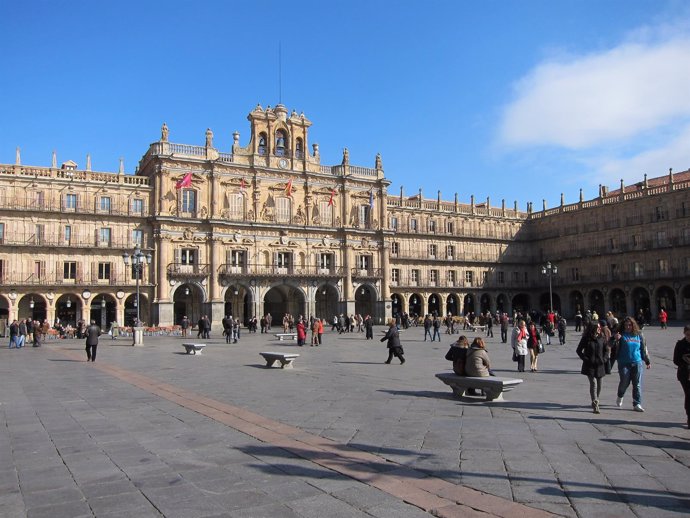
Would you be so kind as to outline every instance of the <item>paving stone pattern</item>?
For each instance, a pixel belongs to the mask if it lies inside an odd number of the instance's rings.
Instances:
[[[86,363],[82,340],[52,341],[42,348],[0,349],[0,517],[304,517],[472,517],[476,516],[677,517],[690,513],[690,432],[684,426],[682,395],[671,360],[673,347],[682,334],[678,326],[668,330],[644,329],[654,365],[643,376],[644,413],[633,413],[630,388],[621,409],[615,406],[618,373],[605,377],[600,416],[591,413],[587,383],[574,352],[577,337],[571,327],[566,346],[553,345],[540,357],[539,373],[523,373],[524,384],[505,395],[506,401],[487,403],[481,398],[456,399],[434,375],[451,367],[443,358],[452,338],[442,334],[442,342],[424,342],[421,327],[401,332],[408,362],[384,365],[388,353],[383,342],[364,340],[363,334],[325,334],[322,347],[297,347],[294,342],[280,342],[271,335],[243,333],[239,344],[225,344],[221,336],[211,338],[202,356],[185,355],[180,337],[146,337],[144,347],[129,347],[124,340],[101,339],[96,363]],[[497,376],[517,377],[508,345],[489,337],[488,348]],[[259,353],[268,349],[302,354],[292,370],[267,369]]]

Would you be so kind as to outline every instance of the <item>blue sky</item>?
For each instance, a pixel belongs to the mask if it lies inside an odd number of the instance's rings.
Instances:
[[[282,49],[282,103],[311,119],[310,141],[319,143],[323,165],[340,164],[343,148],[348,147],[352,164],[372,167],[379,151],[393,193],[416,194],[421,187],[425,197],[452,200],[457,191],[460,201],[491,199],[492,205],[534,202],[535,208],[557,205],[563,192],[567,203],[576,201],[581,187],[586,198],[596,197],[600,183],[617,189],[621,178],[630,182],[690,168],[690,3],[680,0],[429,0],[270,1],[68,1],[4,0],[0,5],[0,163],[15,163],[15,147],[20,146],[23,164],[48,166],[56,149],[59,163],[71,159],[84,168],[88,152],[94,170],[117,171],[120,156],[130,174],[166,121],[173,142],[203,145],[206,127],[214,130],[216,148],[229,152],[233,131],[240,131],[240,144],[246,145],[250,134],[246,116],[257,104],[274,106],[280,100],[278,46]]]

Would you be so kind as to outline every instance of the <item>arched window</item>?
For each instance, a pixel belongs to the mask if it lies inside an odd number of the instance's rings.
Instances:
[[[295,145],[295,154],[296,158],[303,158],[304,156],[304,149],[303,142],[302,138],[298,137],[296,140]]]
[[[228,197],[228,210],[230,219],[236,220],[240,220],[244,219],[244,196],[241,194],[230,194]]]
[[[258,153],[261,155],[265,155],[267,152],[267,138],[266,134],[262,132],[262,133],[259,134],[258,149]]]
[[[287,197],[281,197],[276,199],[275,203],[276,205],[275,209],[276,223],[290,223],[291,219],[291,199]]]
[[[275,156],[285,156],[286,152],[287,144],[287,140],[286,133],[282,129],[276,131],[275,138],[276,136],[275,145]]]

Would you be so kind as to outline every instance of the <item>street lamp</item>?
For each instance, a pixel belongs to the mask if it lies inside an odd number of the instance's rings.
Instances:
[[[33,322],[34,318],[34,313],[35,303],[33,298],[32,296],[29,303],[29,307],[31,311],[31,319]]]
[[[101,313],[101,329],[105,329],[106,325],[107,325],[106,318],[106,304],[107,306],[106,300],[104,295],[100,303]]]
[[[151,264],[152,256],[150,253],[144,254],[138,245],[134,250],[131,256],[126,252],[122,255],[125,265],[133,264],[133,273],[136,277],[136,297],[135,301],[136,313],[136,318],[135,327],[139,327],[141,325],[140,314],[140,280],[143,272],[144,264]]]
[[[548,276],[549,282],[549,286],[550,312],[553,312],[553,304],[552,281],[552,277],[558,273],[557,266],[553,264],[549,261],[544,265],[542,266],[541,271],[542,275]]]

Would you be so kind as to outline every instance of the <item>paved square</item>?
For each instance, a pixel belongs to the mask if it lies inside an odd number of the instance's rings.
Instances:
[[[101,339],[97,363],[86,363],[82,340],[52,341],[42,348],[0,349],[0,516],[20,516],[317,517],[515,516],[631,516],[646,517],[687,515],[690,510],[690,431],[684,428],[682,394],[671,360],[673,346],[682,334],[678,327],[667,330],[645,329],[653,365],[642,381],[645,413],[633,412],[629,392],[622,408],[615,407],[617,372],[604,378],[601,415],[592,415],[586,378],[580,374],[572,327],[567,346],[552,345],[540,359],[540,372],[523,374],[524,383],[504,396],[507,401],[487,403],[482,398],[458,400],[434,375],[451,367],[443,358],[452,338],[442,334],[442,342],[424,342],[421,327],[402,332],[407,364],[382,364],[388,355],[384,343],[364,340],[364,335],[325,333],[322,347],[303,347],[265,335],[244,333],[238,344],[225,344],[221,336],[209,339],[203,355],[197,358],[185,354],[180,337],[146,337],[144,347],[132,348],[120,340]],[[488,350],[498,376],[517,377],[508,345],[489,337]],[[301,354],[293,369],[266,369],[259,352],[267,350]]]

